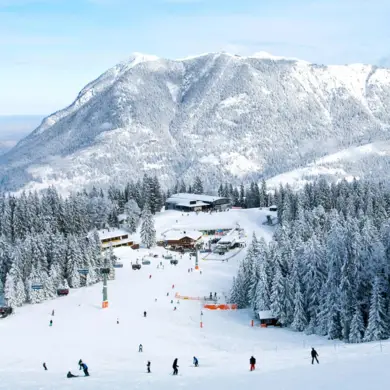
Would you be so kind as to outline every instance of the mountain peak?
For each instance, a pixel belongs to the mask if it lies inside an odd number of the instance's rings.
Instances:
[[[143,53],[137,52],[133,52],[129,57],[120,63],[120,65],[124,65],[133,67],[140,63],[147,62],[156,61],[160,59],[158,56]]]

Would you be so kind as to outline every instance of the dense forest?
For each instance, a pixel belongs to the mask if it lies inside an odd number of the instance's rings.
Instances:
[[[237,303],[240,308],[250,307],[256,313],[261,310],[271,310],[282,325],[311,334],[325,335],[332,339],[340,339],[353,343],[384,339],[390,337],[390,220],[390,189],[385,185],[359,181],[345,182],[329,185],[325,180],[306,185],[302,191],[294,192],[288,187],[281,187],[275,195],[278,208],[279,225],[271,242],[267,243],[262,239],[254,238],[233,282],[231,301]]]

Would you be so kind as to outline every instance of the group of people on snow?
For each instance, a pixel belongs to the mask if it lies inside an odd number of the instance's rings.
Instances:
[[[88,366],[82,360],[81,358],[78,363],[79,367],[79,370],[83,370],[85,378],[86,377],[91,375],[89,375]],[[68,371],[67,376],[67,378],[72,378],[77,377],[80,375],[75,375],[70,372],[72,371]]]

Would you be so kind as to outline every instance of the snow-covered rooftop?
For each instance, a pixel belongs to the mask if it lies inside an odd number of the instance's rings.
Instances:
[[[261,320],[270,319],[276,318],[271,310],[263,310],[265,311],[260,311],[258,312],[260,321]]]
[[[174,241],[179,240],[185,237],[192,238],[190,239],[197,240],[202,237],[202,233],[196,230],[189,230],[181,231],[175,230],[171,230],[166,232],[162,235],[162,239],[167,241],[168,240],[172,240]]]
[[[101,229],[103,230],[98,230],[98,233],[100,240],[112,238],[119,237],[126,235],[128,236],[129,234],[130,233],[125,230],[121,229]]]
[[[227,199],[222,197],[217,196],[203,195],[198,194],[182,193],[177,193],[179,194],[174,194],[169,198],[168,198],[166,202],[171,203],[177,203],[182,201],[196,201],[209,202],[207,203],[213,202],[220,199]]]

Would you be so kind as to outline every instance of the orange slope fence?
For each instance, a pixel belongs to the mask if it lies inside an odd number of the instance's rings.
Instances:
[[[213,310],[237,310],[237,304],[205,304],[203,307],[206,309]]]
[[[200,297],[184,296],[183,296],[178,293],[176,293],[175,296],[175,298],[179,299],[188,300],[201,300],[204,299]]]

